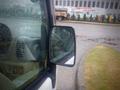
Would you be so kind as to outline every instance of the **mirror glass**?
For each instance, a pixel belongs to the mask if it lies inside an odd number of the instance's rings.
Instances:
[[[49,45],[50,50],[48,51],[50,51],[49,54],[51,62],[57,64],[64,65],[62,64],[70,65],[74,65],[75,53],[75,36],[74,29],[71,27],[60,26],[57,26],[53,27],[50,38],[50,47]]]

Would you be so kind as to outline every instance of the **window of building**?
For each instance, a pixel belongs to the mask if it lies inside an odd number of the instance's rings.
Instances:
[[[100,2],[97,2],[97,7],[100,7]]]
[[[78,7],[78,1],[75,1],[75,7]]]
[[[105,8],[108,9],[109,6],[109,2],[106,2],[106,4]]]
[[[104,2],[102,2],[101,7],[102,8],[104,8]]]
[[[120,10],[120,6],[119,4],[119,8]]]
[[[86,7],[87,3],[88,2],[84,1],[84,7]]]
[[[66,0],[63,0],[63,6],[66,6]]]
[[[70,6],[70,0],[67,1],[67,6]]]
[[[82,1],[79,2],[79,7],[82,7]]]
[[[93,1],[92,7],[95,7],[95,1]]]
[[[118,9],[120,9],[120,3],[118,3]]]
[[[118,14],[118,19],[120,22],[120,14]]]
[[[74,6],[74,1],[71,1],[71,6]]]
[[[111,2],[110,7],[110,9],[113,9],[113,4],[115,3]]]
[[[91,1],[88,2],[88,7],[91,7]]]
[[[59,5],[61,6],[62,5],[62,1],[60,0],[59,1]]]
[[[58,5],[58,0],[56,0],[56,5]]]
[[[118,9],[119,2],[116,2],[115,5],[115,9]]]

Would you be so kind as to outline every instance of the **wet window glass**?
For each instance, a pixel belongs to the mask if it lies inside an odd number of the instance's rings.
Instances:
[[[39,72],[43,70],[45,68],[46,52],[46,38],[47,22],[47,18],[45,2],[44,0],[0,0],[1,4],[0,2],[0,74],[9,80],[11,84],[7,84],[9,88],[9,85],[14,85],[14,88],[22,88],[33,81],[37,76]],[[0,81],[0,89],[2,85],[2,81]],[[7,81],[4,83],[8,83]]]

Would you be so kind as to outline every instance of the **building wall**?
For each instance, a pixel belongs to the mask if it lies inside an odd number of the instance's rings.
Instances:
[[[54,5],[55,3],[55,8],[63,9],[67,9],[69,14],[71,15],[74,14],[82,14],[80,15],[87,14],[89,17],[92,13],[93,16],[100,15],[114,15],[119,16],[120,14],[120,0],[55,0]]]

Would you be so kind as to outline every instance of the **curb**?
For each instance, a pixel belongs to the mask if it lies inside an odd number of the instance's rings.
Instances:
[[[70,23],[76,23],[80,24],[78,23],[83,24],[88,24],[95,25],[99,25],[112,26],[120,26],[120,24],[116,24],[104,23],[91,22],[78,21],[57,21],[57,22]]]

